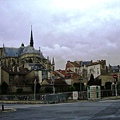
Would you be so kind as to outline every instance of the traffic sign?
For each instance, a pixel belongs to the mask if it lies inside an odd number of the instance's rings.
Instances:
[[[117,74],[113,74],[113,78],[118,78],[118,75]]]

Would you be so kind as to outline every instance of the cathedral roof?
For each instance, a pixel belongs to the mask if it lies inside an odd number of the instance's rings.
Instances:
[[[5,49],[5,53],[6,57],[18,57],[21,53],[20,54],[21,50],[20,52],[18,48],[14,48],[6,47],[3,49]]]
[[[9,47],[3,47],[5,51],[5,56],[8,57],[17,57],[24,54],[31,54],[29,53],[35,54],[39,54],[40,56],[40,58],[44,59],[45,58],[40,50],[35,50],[33,44],[34,44],[32,31],[32,27],[31,25],[31,30],[30,43],[29,45],[25,47],[23,43],[22,42],[21,47],[17,48]]]
[[[24,47],[22,54],[29,53],[39,53],[39,50],[35,50],[34,48],[29,45],[26,47]]]
[[[24,54],[29,54],[31,53],[36,54],[34,53],[40,54],[40,58],[44,58],[44,57],[40,51],[39,50],[35,50],[34,48],[29,45],[25,47],[23,47],[23,46],[19,48],[8,47],[4,47],[5,51],[5,56],[8,57],[17,57]]]

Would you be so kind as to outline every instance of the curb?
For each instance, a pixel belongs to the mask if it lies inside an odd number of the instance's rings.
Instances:
[[[0,101],[0,104],[43,104],[43,101]]]
[[[14,108],[11,108],[7,109],[7,107],[4,111],[0,110],[0,112],[4,113],[9,112],[13,112],[18,111]]]

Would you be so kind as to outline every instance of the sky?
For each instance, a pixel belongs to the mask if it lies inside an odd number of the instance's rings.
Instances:
[[[41,51],[45,57],[49,56],[49,60],[55,59],[55,69],[65,69],[65,64],[66,66],[67,61],[86,61],[91,60],[95,61],[100,60],[106,60],[107,64],[116,65],[120,65],[120,5],[120,0],[0,0],[0,47],[4,46],[7,47],[20,47],[23,42],[25,46],[29,45],[30,40],[30,36],[31,26],[32,24],[32,28],[34,40],[34,45],[35,49],[39,49],[39,46]]]

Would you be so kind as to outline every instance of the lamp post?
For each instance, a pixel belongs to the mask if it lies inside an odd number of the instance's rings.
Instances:
[[[53,90],[53,94],[55,94],[55,90],[54,81],[54,76],[52,76],[52,80]]]
[[[117,87],[118,75],[116,74],[114,74],[113,77],[115,79],[114,84],[115,82],[115,93],[117,99]]]
[[[116,80],[115,89],[116,97],[117,99],[117,82]]]
[[[80,92],[79,90],[80,100],[81,98],[81,89],[82,91],[81,87],[82,89],[81,85],[81,81],[84,79],[81,78],[79,79],[80,83]]]
[[[34,85],[34,100],[36,100],[36,80],[35,78]]]

